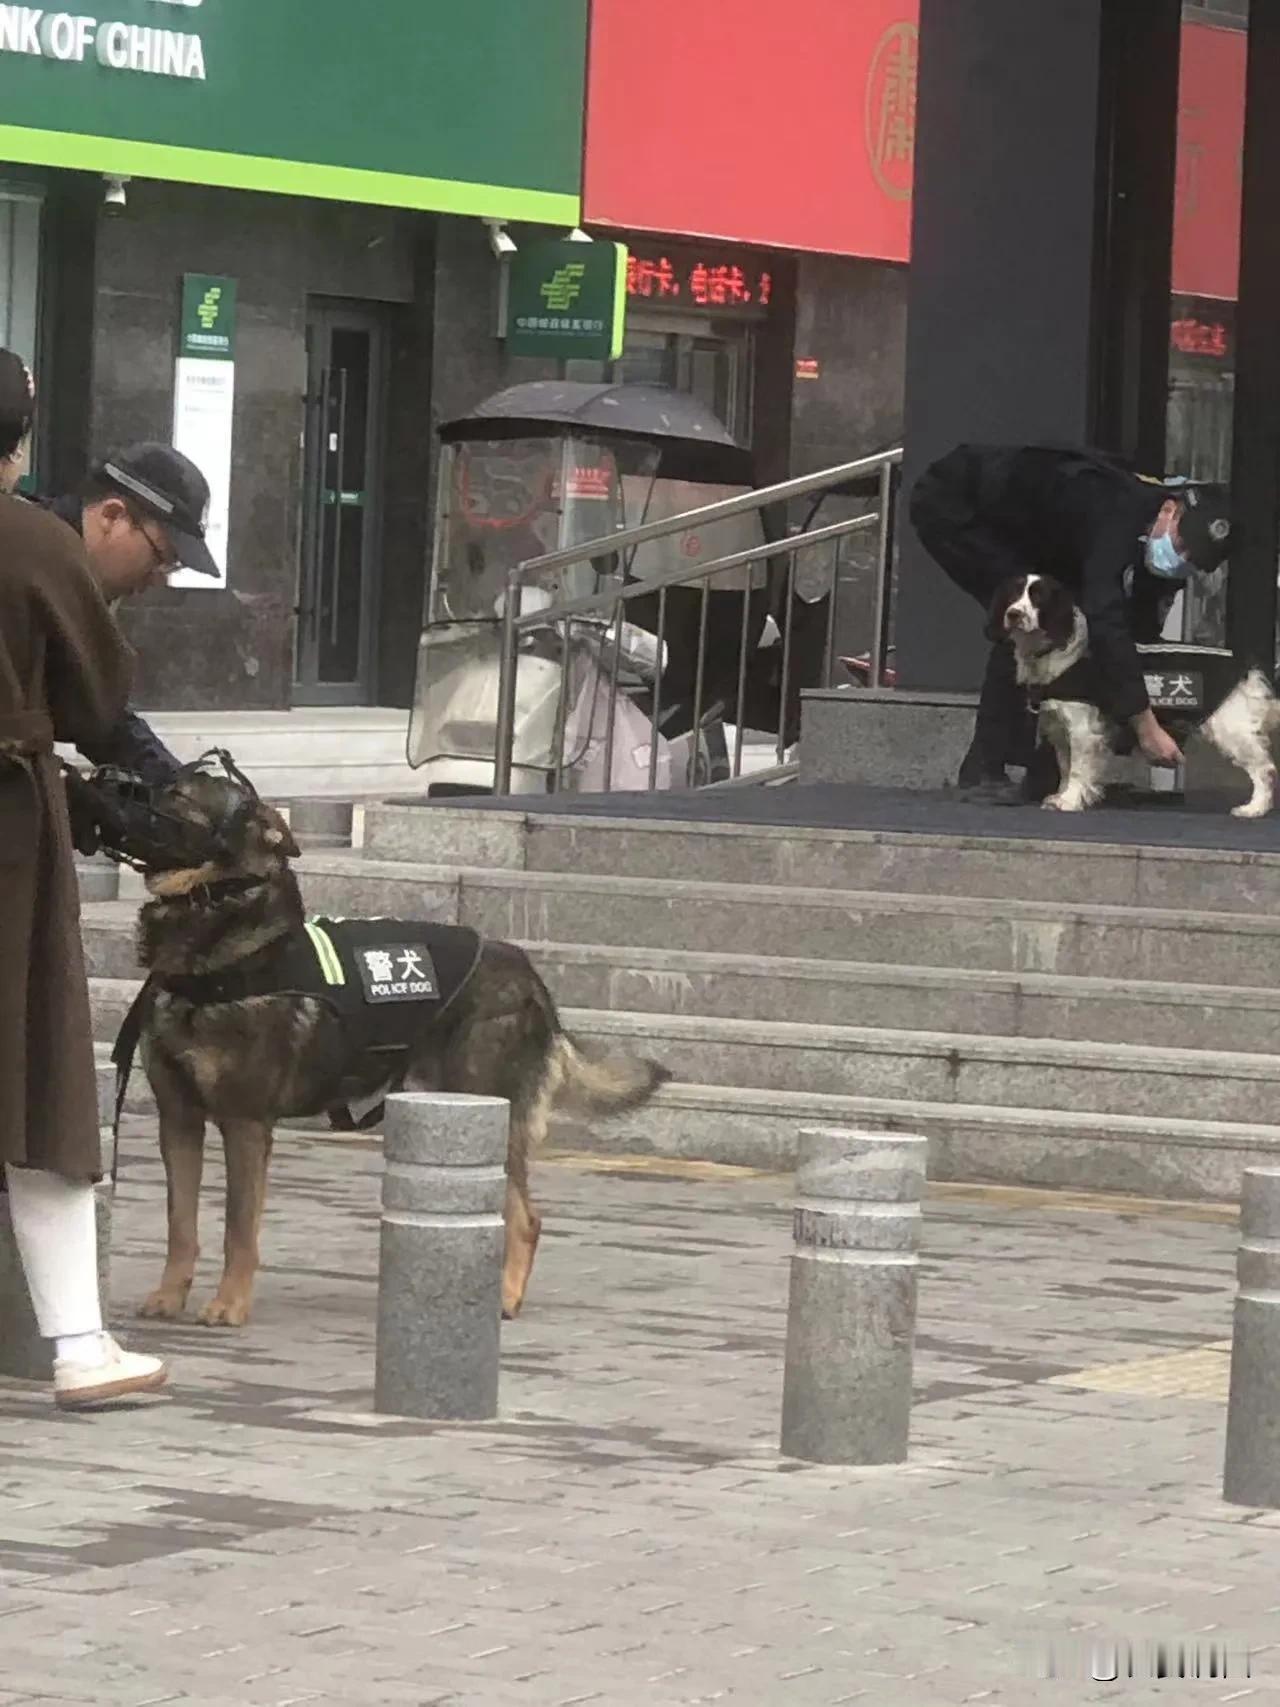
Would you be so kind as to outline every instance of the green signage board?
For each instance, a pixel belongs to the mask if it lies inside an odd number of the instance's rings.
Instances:
[[[577,224],[580,212],[588,0],[382,0],[360,6],[346,0],[94,0],[95,15],[0,3],[0,161],[558,224]]]
[[[233,361],[237,288],[235,279],[202,275],[184,275],[183,284],[180,356],[192,359]]]
[[[557,359],[616,360],[622,353],[625,326],[627,249],[622,243],[563,240],[525,244],[511,259],[507,341],[511,354]]]

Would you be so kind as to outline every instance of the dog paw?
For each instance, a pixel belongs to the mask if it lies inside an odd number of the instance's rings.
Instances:
[[[1256,806],[1250,802],[1232,809],[1232,816],[1240,819],[1251,820],[1258,819],[1269,814],[1272,809],[1272,803],[1268,801]]]
[[[1057,811],[1064,810],[1062,793],[1058,793],[1047,797],[1042,801],[1041,806],[1043,810],[1052,811]]]
[[[217,1295],[199,1312],[198,1319],[202,1325],[213,1327],[242,1327],[247,1322],[250,1312],[250,1306],[248,1300],[238,1299],[227,1300]]]
[[[137,1312],[140,1318],[173,1320],[182,1317],[186,1306],[187,1294],[186,1288],[179,1291],[166,1290],[162,1288],[152,1293],[139,1308]]]
[[[523,1303],[523,1296],[510,1296],[504,1291],[502,1302],[502,1319],[507,1321],[515,1319],[520,1313]]]

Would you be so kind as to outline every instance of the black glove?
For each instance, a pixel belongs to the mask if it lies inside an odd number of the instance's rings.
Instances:
[[[91,856],[99,851],[101,844],[93,791],[87,784],[79,771],[67,765],[64,769],[64,775],[72,842],[77,852],[85,856]]]

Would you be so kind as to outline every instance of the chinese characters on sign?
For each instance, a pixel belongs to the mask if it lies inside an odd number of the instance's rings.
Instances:
[[[774,281],[768,264],[744,264],[709,256],[685,255],[672,259],[671,251],[653,255],[632,254],[628,259],[626,285],[628,298],[667,306],[768,309],[772,301]]]
[[[1184,355],[1204,356],[1222,360],[1230,355],[1230,339],[1228,327],[1220,321],[1206,322],[1191,316],[1173,321],[1171,327],[1171,342],[1174,349]]]
[[[234,280],[198,275],[186,275],[183,282],[181,356],[229,361],[233,359],[232,340],[236,316],[236,284]]]
[[[182,569],[170,576],[169,586],[201,591],[226,588],[236,375],[235,354],[237,284],[233,278],[185,275],[182,284],[179,354],[175,369],[172,443],[198,465],[210,484],[211,496],[206,526],[207,543],[221,574],[218,580]]]
[[[417,1000],[438,997],[439,990],[434,967],[426,950],[420,945],[397,944],[379,948],[365,949],[360,952],[359,967],[366,1000],[370,1002]]]
[[[1199,674],[1147,673],[1145,679],[1149,700],[1154,709],[1198,711],[1201,707],[1203,698],[1203,682]]]
[[[610,242],[580,243],[566,240],[539,242],[523,246],[511,261],[508,339],[513,354],[557,359],[612,360],[621,352],[626,297],[624,287],[627,253],[624,245]]]
[[[917,112],[918,56],[918,26],[911,21],[894,24],[885,34],[871,63],[865,107],[866,144],[873,174],[881,190],[893,200],[906,201],[912,196]]]

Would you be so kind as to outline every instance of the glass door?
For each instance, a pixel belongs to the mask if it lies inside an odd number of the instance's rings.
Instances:
[[[312,305],[307,328],[308,376],[300,566],[295,655],[295,701],[314,704],[368,704],[373,683],[373,654],[381,544],[381,429],[385,355],[383,327],[377,313],[358,305]]]
[[[39,300],[42,202],[38,193],[0,185],[0,347],[11,349],[22,357],[38,378]],[[32,469],[22,482],[22,490],[36,490],[36,445],[32,446]]]

